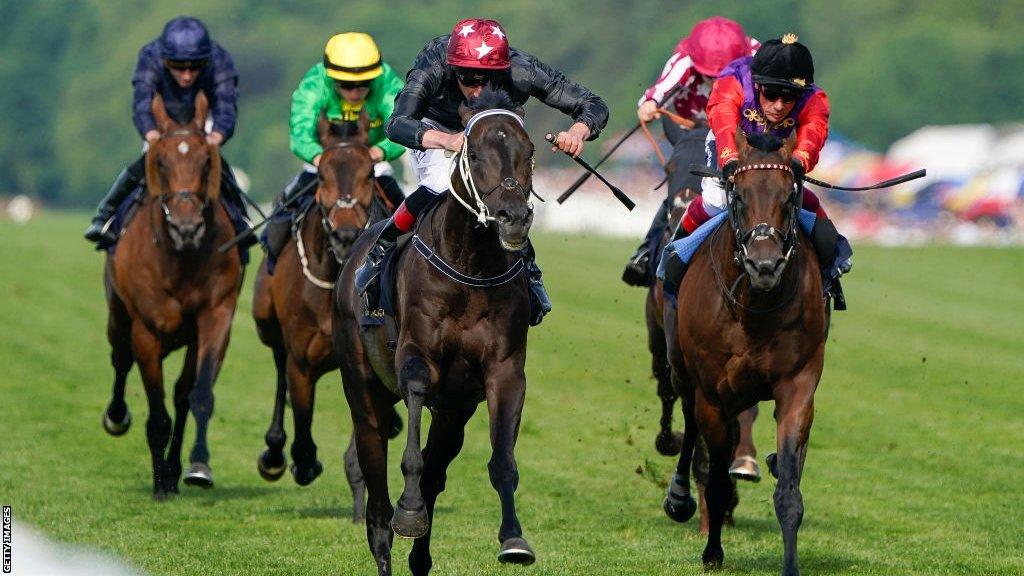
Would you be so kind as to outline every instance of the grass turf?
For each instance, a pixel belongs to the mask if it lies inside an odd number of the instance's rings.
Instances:
[[[363,528],[350,523],[351,502],[340,461],[351,425],[337,375],[322,379],[314,427],[326,473],[309,487],[299,488],[288,475],[275,485],[263,481],[254,470],[272,407],[273,366],[269,351],[258,342],[250,315],[251,278],[244,287],[225,366],[215,388],[217,406],[210,430],[211,465],[218,485],[208,492],[187,488],[166,503],[152,502],[149,458],[145,440],[146,400],[135,369],[129,379],[127,399],[136,421],[127,436],[111,439],[99,426],[112,381],[101,278],[102,260],[79,236],[84,214],[47,214],[22,227],[0,220],[0,420],[2,427],[0,501],[13,507],[16,522],[28,522],[55,539],[108,551],[153,574],[373,574]],[[1024,251],[1017,249],[916,248],[859,248],[846,288],[851,311],[835,314],[803,483],[806,510],[798,548],[804,574],[1023,574],[1022,530],[1024,451],[1022,323]],[[432,549],[435,574],[699,574],[704,539],[696,534],[696,521],[676,525],[661,513],[662,486],[675,463],[653,451],[658,411],[642,319],[643,293],[617,281],[633,243],[596,237],[538,235],[536,242],[556,311],[530,336],[529,389],[517,455],[521,481],[517,496],[518,513],[539,561],[526,569],[496,563],[499,504],[487,478],[487,410],[479,410],[469,426],[465,449],[449,470],[448,490],[439,498]],[[772,504],[773,480],[742,485],[736,526],[725,533],[725,574],[776,574],[781,560],[781,539]],[[755,427],[761,457],[774,450],[774,428],[767,406]],[[391,498],[400,494],[400,440],[391,450]],[[396,539],[392,557],[398,573],[405,573],[409,542]],[[171,383],[180,364],[180,352],[166,366]],[[193,433],[190,421],[185,448],[186,457]]]

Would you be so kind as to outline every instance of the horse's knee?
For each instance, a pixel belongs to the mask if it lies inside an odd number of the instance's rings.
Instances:
[[[418,356],[413,356],[406,359],[401,368],[399,380],[399,384],[403,391],[407,396],[425,394],[430,377],[429,367],[424,359]]]
[[[492,458],[488,464],[489,477],[492,485],[495,489],[510,485],[513,491],[518,487],[519,475],[515,461],[511,458]]]

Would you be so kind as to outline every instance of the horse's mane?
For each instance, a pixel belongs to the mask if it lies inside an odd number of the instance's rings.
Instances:
[[[770,133],[754,133],[746,136],[748,145],[753,148],[768,153],[781,149],[784,144],[784,140]]]
[[[485,86],[481,91],[477,97],[469,100],[466,105],[469,110],[475,113],[491,109],[503,109],[519,113],[520,109],[514,102],[509,94],[504,90]]]

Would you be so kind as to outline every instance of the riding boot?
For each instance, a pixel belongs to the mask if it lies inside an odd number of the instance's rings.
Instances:
[[[837,252],[837,246],[841,237],[834,224],[829,218],[820,216],[816,219],[810,235],[822,270],[828,270],[832,268]],[[838,274],[847,274],[852,268],[852,261],[848,258],[838,263]]]
[[[642,244],[638,248],[627,264],[622,275],[622,279],[627,285],[642,287],[649,287],[652,282],[652,274],[650,268],[651,250],[655,243],[658,236],[662,235],[668,220],[668,199],[661,204],[655,216]]]
[[[552,310],[552,305],[542,280],[542,272],[536,262],[536,255],[531,243],[528,242],[522,253],[527,274],[528,286],[530,294],[530,326],[538,326],[546,314]]]
[[[391,219],[381,232],[374,245],[367,254],[365,260],[355,273],[355,287],[358,294],[363,294],[371,284],[379,277],[384,261],[391,250],[395,247],[397,239],[401,232]]]
[[[246,206],[243,192],[228,164],[222,160],[221,194],[224,198],[225,202],[233,206],[237,216],[231,218],[236,235],[245,235],[244,239],[239,242],[238,246],[243,250],[252,246],[258,242],[258,235],[252,232],[252,225],[247,216]]]
[[[130,193],[140,184],[141,180],[132,175],[130,169],[123,169],[116,178],[110,189],[100,202],[97,209],[97,213],[93,218],[90,225],[84,233],[84,237],[91,242],[111,244],[117,241],[116,235],[109,230],[108,224],[115,214],[119,206]]]
[[[376,178],[377,181],[391,205],[396,209],[406,198],[400,186],[393,176],[383,175]]]

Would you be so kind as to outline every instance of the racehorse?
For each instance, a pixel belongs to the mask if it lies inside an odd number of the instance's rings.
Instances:
[[[395,316],[398,338],[390,352],[385,328],[372,328],[361,333],[358,321],[364,307],[353,287],[354,270],[372,245],[374,233],[358,239],[349,262],[343,268],[334,302],[335,348],[354,425],[358,460],[368,488],[367,538],[380,575],[392,574],[390,554],[393,534],[416,539],[408,560],[413,575],[428,574],[432,564],[429,546],[435,499],[445,489],[447,467],[463,447],[464,427],[481,401],[487,401],[493,454],[488,465],[490,480],[502,503],[499,561],[528,564],[536,559],[522,532],[513,501],[519,477],[514,454],[526,389],[524,366],[530,305],[521,254],[534,216],[531,203],[533,146],[522,125],[521,112],[500,92],[487,91],[460,111],[467,135],[462,149],[453,160],[452,187],[432,212],[421,215],[410,249],[396,257]],[[408,406],[407,442],[402,460],[404,491],[393,510],[387,487],[387,433],[392,405],[402,398]],[[421,412],[425,406],[431,409],[432,417],[426,445],[421,453]]]
[[[146,429],[152,460],[155,499],[160,500],[177,491],[182,472],[181,451],[187,415],[191,411],[196,420],[197,431],[185,484],[212,488],[213,480],[207,445],[207,427],[214,408],[213,385],[223,361],[242,278],[242,264],[237,250],[221,253],[215,247],[235,237],[229,216],[219,200],[221,164],[218,146],[207,143],[203,126],[209,108],[206,96],[201,92],[197,95],[193,120],[182,125],[170,118],[159,95],[154,97],[152,108],[161,137],[149,147],[146,158],[147,197],[123,232],[114,253],[106,258],[104,282],[109,311],[107,332],[112,349],[111,359],[116,373],[112,397],[102,419],[105,430],[116,437],[126,432],[132,420],[124,399],[126,377],[133,363],[138,364],[150,408]],[[164,404],[163,359],[172,351],[186,346],[184,366],[172,392],[175,414],[173,425]]]
[[[283,452],[286,436],[283,425],[286,391],[291,400],[295,437],[291,446],[293,478],[300,485],[309,485],[323,470],[311,432],[316,382],[325,374],[339,368],[332,349],[331,294],[339,271],[356,237],[371,220],[385,218],[388,211],[382,195],[377,195],[368,141],[369,119],[364,111],[357,122],[331,123],[322,115],[317,128],[323,150],[318,168],[318,184],[314,199],[292,226],[291,238],[278,256],[274,275],[269,275],[267,259],[261,264],[254,286],[253,313],[260,340],[272,350],[277,374],[277,383],[272,421],[265,437],[267,447],[256,462],[261,476],[269,481],[279,480],[287,463]],[[360,521],[363,516],[362,480],[349,477],[354,496],[353,521]],[[354,447],[350,446],[351,455],[346,460],[354,460]]]
[[[728,468],[739,433],[737,415],[762,400],[774,400],[777,425],[777,453],[768,457],[769,470],[779,480],[773,498],[784,541],[783,575],[798,575],[796,540],[803,513],[800,482],[813,415],[813,396],[822,372],[829,315],[818,262],[810,240],[797,229],[802,192],[789,166],[795,138],[783,142],[773,136],[737,134],[740,162],[729,185],[728,226],[720,226],[695,254],[679,289],[677,311],[671,319],[678,331],[668,355],[682,397],[692,397],[694,402],[684,401],[687,422],[694,421],[708,450],[709,476],[705,494],[710,518],[708,540],[702,556],[705,567],[719,567],[724,559],[721,532],[731,493]]]

